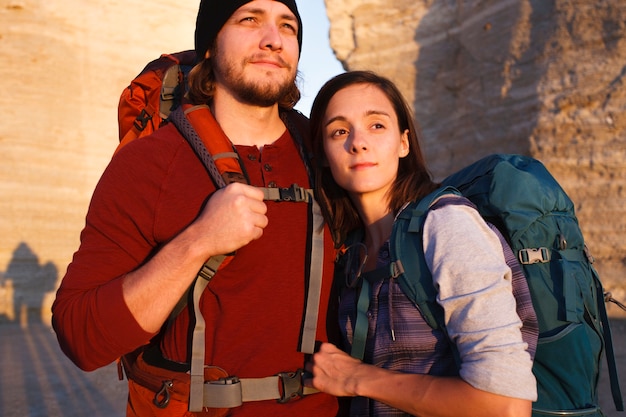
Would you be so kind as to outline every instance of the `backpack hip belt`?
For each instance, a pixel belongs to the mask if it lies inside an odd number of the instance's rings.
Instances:
[[[320,391],[303,386],[303,379],[304,371],[300,369],[260,378],[241,378],[234,376],[230,376],[221,368],[213,366],[205,367],[205,380],[203,384],[203,408],[231,408],[240,406],[245,402],[271,400],[275,400],[279,403],[283,404],[299,398],[305,395],[315,394]],[[123,357],[120,364],[123,368],[127,378],[155,393],[153,403],[160,408],[166,408],[171,399],[185,402],[189,401],[191,375],[187,372],[178,372],[148,364],[143,358],[143,352],[127,355]]]

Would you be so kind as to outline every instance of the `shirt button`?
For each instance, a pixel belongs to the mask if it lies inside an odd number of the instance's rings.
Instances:
[[[273,181],[268,184],[268,188],[277,188],[277,183]]]
[[[257,160],[256,155],[252,154],[248,154],[248,156],[247,156],[250,161],[255,161]]]
[[[269,164],[265,164],[264,167],[265,171],[269,172],[272,171],[272,166]]]

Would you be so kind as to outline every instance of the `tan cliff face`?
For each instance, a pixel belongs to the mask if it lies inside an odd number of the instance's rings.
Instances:
[[[121,92],[146,63],[163,53],[192,48],[195,17],[198,5],[194,2],[151,1],[147,10],[146,3],[132,0],[101,2],[87,2],[75,0],[0,0],[0,115],[0,252],[0,321],[33,319],[48,322],[55,289],[79,243],[79,235],[93,190],[117,143],[117,104]]]
[[[440,178],[484,155],[496,152],[519,153],[533,156],[544,162],[575,202],[580,223],[606,287],[622,300],[626,299],[626,77],[626,2],[619,0],[535,1],[519,0],[466,1],[434,0],[325,0],[331,24],[330,42],[339,60],[349,69],[372,69],[394,80],[403,90],[422,128],[426,153],[434,174]]]
[[[326,0],[332,47],[347,69],[371,68],[397,81],[414,107],[417,119],[423,127],[426,151],[435,174],[440,177],[482,155],[494,152],[529,153],[545,162],[576,202],[581,224],[605,281],[617,297],[625,300],[626,218],[626,127],[624,78],[626,74],[626,3],[620,0],[596,1],[538,1],[362,0]],[[77,246],[91,194],[117,143],[117,103],[121,91],[146,63],[162,53],[192,48],[197,2],[152,1],[147,11],[145,2],[130,0],[101,3],[72,0],[0,0],[0,196],[0,321],[37,319],[48,323],[54,293]]]

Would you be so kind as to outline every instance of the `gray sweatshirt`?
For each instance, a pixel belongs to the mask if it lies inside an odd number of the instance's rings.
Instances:
[[[521,335],[521,321],[516,312],[516,303],[512,293],[510,268],[506,264],[499,239],[474,209],[461,205],[448,205],[437,210],[430,211],[424,225],[424,246],[425,258],[439,292],[438,301],[445,310],[445,319],[450,338],[457,344],[462,362],[460,373],[461,378],[477,389],[502,395],[535,401],[537,397],[536,381],[532,371],[532,361]]]

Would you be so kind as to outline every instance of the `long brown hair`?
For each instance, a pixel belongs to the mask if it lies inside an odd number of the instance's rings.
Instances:
[[[347,233],[362,226],[360,217],[346,191],[336,183],[326,162],[323,145],[324,137],[324,116],[329,103],[335,94],[346,87],[358,84],[367,84],[379,88],[391,102],[398,120],[399,132],[409,130],[409,155],[400,159],[396,178],[387,196],[387,203],[390,211],[397,213],[406,202],[418,200],[439,186],[434,182],[426,164],[420,145],[420,133],[416,122],[414,122],[411,110],[403,96],[394,83],[388,79],[370,71],[353,71],[340,74],[329,80],[319,91],[312,105],[310,120],[311,131],[315,161],[315,192],[325,218],[331,228],[336,243],[340,243],[345,237]]]
[[[189,86],[188,97],[192,104],[198,105],[201,104],[208,104],[212,99],[215,92],[214,88],[215,82],[215,77],[213,69],[213,65],[210,57],[215,55],[216,51],[216,43],[214,43],[209,50],[209,58],[204,58],[192,68],[188,76]],[[278,105],[290,111],[301,98],[301,94],[295,79],[285,95],[278,100]]]

